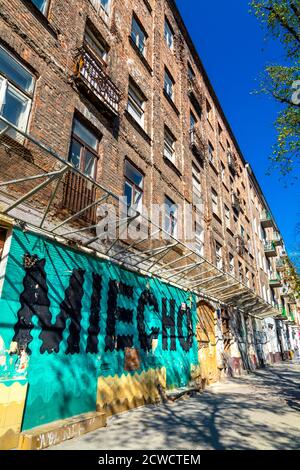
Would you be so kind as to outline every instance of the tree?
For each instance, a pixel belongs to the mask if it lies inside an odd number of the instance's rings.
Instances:
[[[270,95],[281,104],[281,109],[275,123],[277,134],[277,141],[274,146],[273,153],[271,157],[272,166],[280,170],[282,175],[288,175],[294,168],[296,163],[300,163],[300,0],[251,0],[251,9],[262,24],[273,37],[278,39],[283,44],[286,56],[283,64],[273,64],[266,67],[261,86],[261,91]]]

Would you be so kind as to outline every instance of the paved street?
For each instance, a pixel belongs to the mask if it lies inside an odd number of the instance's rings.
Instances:
[[[300,449],[300,362],[280,364],[265,370],[211,386],[204,393],[198,394],[193,398],[181,400],[171,404],[145,407],[109,419],[107,427],[52,448],[54,449],[70,450],[81,449],[114,450],[120,449],[153,450],[166,449],[170,450],[191,449],[199,450],[206,449]]]

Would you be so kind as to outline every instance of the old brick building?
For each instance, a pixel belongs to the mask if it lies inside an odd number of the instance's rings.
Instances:
[[[59,352],[58,330],[70,329],[67,368],[77,367],[83,374],[76,379],[83,382],[86,368],[94,378],[87,399],[83,388],[68,410],[62,413],[53,406],[46,417],[41,410],[42,395],[55,396],[62,390],[38,385],[37,349],[32,347],[29,372],[30,394],[25,415],[25,429],[93,409],[98,380],[98,407],[114,412],[157,399],[155,385],[171,386],[184,385],[202,375],[208,380],[216,380],[232,359],[231,369],[251,368],[283,356],[293,349],[280,335],[270,339],[268,330],[284,329],[295,304],[281,278],[285,253],[282,237],[249,164],[245,161],[174,1],[170,0],[9,0],[0,2],[0,210],[0,254],[2,250],[0,289],[2,312],[11,312],[3,338],[6,349],[13,342],[26,347],[44,337],[34,332],[40,328],[55,332],[43,342],[41,357],[54,382],[54,352]],[[95,227],[98,222],[96,208],[103,202],[117,203],[123,195],[139,211],[144,205],[152,222],[155,216],[153,205],[165,206],[165,211],[156,222],[171,238],[165,242],[146,240],[138,243],[128,237],[123,243],[117,240],[110,246],[98,239]],[[151,316],[146,321],[144,310],[148,306],[159,313],[159,308],[149,293],[149,284],[162,306],[162,335]],[[183,204],[192,205],[192,240],[179,230],[188,222],[179,223]],[[135,344],[135,334],[124,326],[133,322],[127,303],[135,298],[140,347]],[[99,353],[100,360],[82,358],[81,330],[88,339],[86,353]],[[75,318],[76,308],[92,312],[85,327]],[[104,332],[100,312],[103,298],[111,315]],[[63,311],[62,324],[49,325],[49,308],[54,312]],[[108,292],[101,296],[98,291],[106,274],[110,277]],[[152,372],[157,372],[150,392],[142,393]],[[109,393],[124,387],[124,402]],[[182,316],[195,312],[193,319],[184,326]],[[125,371],[130,371],[134,386],[128,387]],[[120,319],[123,335],[117,333],[116,318]],[[137,287],[138,303],[128,283]],[[115,274],[120,265],[130,270]],[[175,319],[175,305],[182,308]],[[179,344],[184,352],[177,359]],[[13,272],[21,277],[16,281],[11,277]],[[125,357],[134,357],[130,367]],[[123,301],[111,305],[119,295]],[[162,280],[168,282],[162,287],[156,284]],[[84,362],[76,363],[74,353]],[[39,319],[39,325],[32,320],[35,314]],[[190,332],[192,322],[196,334]],[[166,298],[171,302],[168,311]]]

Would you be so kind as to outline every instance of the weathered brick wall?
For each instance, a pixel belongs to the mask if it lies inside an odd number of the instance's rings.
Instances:
[[[111,14],[105,21],[89,0],[56,0],[51,2],[47,20],[26,2],[21,0],[1,1],[0,19],[1,41],[33,71],[36,77],[36,84],[28,132],[67,159],[74,112],[79,113],[97,129],[101,139],[97,177],[99,182],[119,195],[123,194],[124,157],[129,158],[145,175],[144,203],[148,206],[152,203],[163,203],[165,194],[176,203],[192,202],[192,162],[196,160],[191,151],[189,138],[190,112],[197,114],[188,96],[188,62],[193,69],[200,89],[205,99],[201,117],[197,117],[204,140],[211,143],[214,148],[214,164],[208,163],[208,158],[200,169],[204,204],[205,256],[215,262],[215,241],[223,246],[224,267],[229,270],[228,253],[235,255],[235,274],[238,275],[238,263],[242,263],[243,273],[248,268],[251,279],[255,274],[255,289],[260,293],[262,283],[267,284],[266,274],[256,266],[255,251],[257,245],[263,251],[259,237],[253,232],[252,221],[254,215],[259,226],[259,212],[262,208],[253,207],[244,161],[203,70],[188,41],[176,13],[168,0],[145,1],[139,0],[112,0]],[[87,20],[91,23],[109,46],[107,73],[122,92],[119,129],[117,134],[113,122],[105,117],[99,108],[77,89],[73,78],[75,56],[82,43]],[[129,77],[137,84],[147,99],[145,111],[145,132],[136,129],[126,112]],[[148,35],[145,61],[143,61],[129,39],[133,10]],[[163,157],[164,133],[166,124],[176,138],[176,166],[168,164]],[[165,67],[175,80],[174,95],[175,107],[170,104],[163,91]],[[241,255],[237,251],[236,235],[240,233],[241,224],[250,238],[252,252],[246,251]],[[174,51],[168,48],[164,39],[164,24],[166,16],[174,32]],[[231,199],[232,191],[239,192],[242,209],[238,217],[234,218]],[[237,174],[234,178],[228,169],[227,142],[231,148],[237,168]],[[219,195],[219,210],[217,215],[212,213],[211,194],[212,187]],[[231,209],[230,222],[227,227],[223,204]],[[206,111],[206,100],[212,108],[208,120]],[[30,165],[26,164],[22,169],[30,174]]]

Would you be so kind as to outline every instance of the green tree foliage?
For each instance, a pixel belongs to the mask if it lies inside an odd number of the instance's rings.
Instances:
[[[283,44],[286,55],[283,64],[267,65],[260,90],[270,95],[282,105],[282,108],[275,123],[278,137],[273,152],[271,159],[273,163],[273,167],[278,168],[283,175],[289,174],[293,169],[296,163],[300,164],[300,0],[251,0],[251,7],[252,10],[264,27],[271,35],[272,37],[276,38]]]

